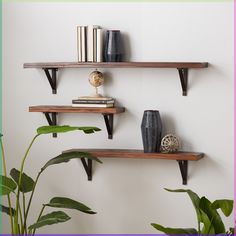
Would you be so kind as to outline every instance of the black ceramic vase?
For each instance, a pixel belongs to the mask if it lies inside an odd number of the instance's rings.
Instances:
[[[105,62],[121,62],[123,59],[123,46],[120,30],[107,30],[105,38],[105,39],[104,58]]]
[[[161,139],[162,133],[162,124],[160,116],[159,111],[155,110],[145,110],[143,116],[141,126],[142,138],[143,142],[144,152],[147,153],[159,152],[160,150]]]

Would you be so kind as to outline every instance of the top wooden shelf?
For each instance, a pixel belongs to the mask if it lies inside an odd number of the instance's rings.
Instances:
[[[183,68],[181,69],[190,68],[205,68],[209,67],[207,62],[84,62],[80,63],[76,62],[42,62],[40,63],[24,63],[24,68],[39,68],[43,69],[62,68]]]
[[[182,89],[182,95],[187,96],[188,72],[189,69],[199,69],[208,67],[208,62],[80,62],[82,63],[76,62],[43,62],[39,63],[24,63],[24,68],[30,68],[43,69],[49,82],[52,89],[52,93],[55,94],[57,93],[57,73],[58,69],[69,68],[166,68],[170,68],[177,69],[178,71]]]

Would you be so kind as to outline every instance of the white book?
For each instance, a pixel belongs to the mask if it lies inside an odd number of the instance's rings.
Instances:
[[[98,62],[102,62],[103,60],[103,38],[102,29],[97,29],[96,32],[97,33],[96,37],[97,41],[96,46],[96,61]]]
[[[99,26],[95,25],[88,25],[87,28],[87,60],[88,62],[92,62],[96,61],[94,59],[94,33],[93,33],[95,28],[96,29],[100,28]]]
[[[96,62],[97,62],[97,30],[99,29],[95,28],[93,30],[93,61]]]
[[[89,62],[93,62],[93,25],[88,25],[87,28],[87,61]]]
[[[87,61],[86,48],[86,43],[87,45],[86,38],[86,26],[81,26],[81,50],[82,48],[81,53],[81,60],[82,62],[86,62]]]
[[[77,48],[78,58],[78,62],[82,62],[82,50],[81,35],[81,27],[79,26],[77,26]]]
[[[105,108],[114,107],[114,103],[102,104],[92,104],[88,103],[90,104],[72,104],[72,107],[81,107],[96,108]]]

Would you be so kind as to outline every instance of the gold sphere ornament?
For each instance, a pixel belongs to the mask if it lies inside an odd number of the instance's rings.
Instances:
[[[95,70],[97,71],[92,71],[94,72],[90,73],[89,78],[89,82],[94,88],[95,86],[96,92],[97,93],[93,96],[98,97],[102,97],[102,95],[98,94],[98,89],[96,89],[104,83],[104,77],[102,72]]]
[[[165,135],[162,139],[161,144],[161,148],[162,152],[171,153],[177,152],[179,150],[180,146],[180,142],[178,137],[172,134],[169,134]]]

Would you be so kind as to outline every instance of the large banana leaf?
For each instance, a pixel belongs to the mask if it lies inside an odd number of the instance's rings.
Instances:
[[[96,214],[96,212],[93,212],[90,208],[83,204],[74,200],[68,198],[60,197],[53,197],[48,204],[44,204],[47,206],[52,207],[62,208],[73,209],[89,214]]]
[[[62,133],[78,130],[84,131],[83,132],[88,134],[89,133],[94,133],[96,131],[100,131],[100,129],[96,127],[74,127],[66,125],[64,126],[43,126],[38,128],[37,131],[38,134],[45,134],[58,133]]]
[[[20,190],[20,191],[24,193],[31,192],[33,189],[34,184],[34,180],[30,177],[24,173],[22,173],[21,183]],[[20,171],[16,170],[18,169],[13,168],[10,172],[11,177],[12,177],[17,184],[18,186],[19,181]]]
[[[164,227],[158,224],[152,223],[151,225],[156,229],[168,235],[173,235],[171,234],[180,235],[198,235],[198,233],[196,229],[192,228],[174,228]]]
[[[194,192],[192,190],[186,189],[175,189],[177,190],[164,189],[170,192],[175,192],[177,193],[184,192],[188,194],[191,200],[196,212],[197,216],[198,223],[202,222],[203,224],[203,229],[202,229],[205,234],[215,234],[215,230],[212,224],[212,220],[209,217],[200,207],[200,199],[198,195]],[[220,230],[220,225],[219,228]]]
[[[68,162],[72,159],[81,158],[87,158],[91,160],[98,161],[96,162],[103,163],[96,157],[95,157],[88,153],[75,151],[70,151],[72,152],[67,152],[63,153],[56,157],[51,159],[41,168],[41,172],[45,170],[48,166],[56,164],[64,163]]]
[[[197,216],[198,222],[202,222],[200,209],[199,208],[200,199],[198,195],[194,192],[192,190],[186,189],[178,189],[174,190],[166,189],[166,188],[164,189],[170,192],[175,192],[177,193],[184,192],[188,194],[191,200],[196,212]]]
[[[221,209],[221,210],[226,217],[227,217],[232,213],[233,207],[233,200],[223,199],[219,199],[221,200],[217,200],[212,203],[212,208],[213,208],[217,210],[217,209]]]
[[[10,215],[10,208],[0,204],[0,211],[9,215]],[[15,212],[15,211],[12,207],[11,209],[13,216]]]
[[[0,175],[0,194],[3,195],[7,195],[14,191],[17,187],[16,183],[10,178],[9,178],[5,176]]]
[[[225,233],[225,228],[221,218],[217,211],[213,208],[211,207],[211,203],[206,197],[202,197],[200,200],[199,208],[207,215],[209,220],[210,220],[210,226],[205,220],[204,225],[204,226],[202,230],[202,233],[209,234],[209,233],[212,234],[212,233],[217,234]],[[212,227],[214,230],[214,232],[212,232]],[[207,230],[206,228],[207,226]],[[203,213],[202,214],[203,216]]]
[[[60,223],[65,222],[71,219],[67,214],[61,211],[55,211],[57,212],[52,212],[43,216],[41,216],[37,222],[27,228],[30,230],[30,231],[44,226]]]

